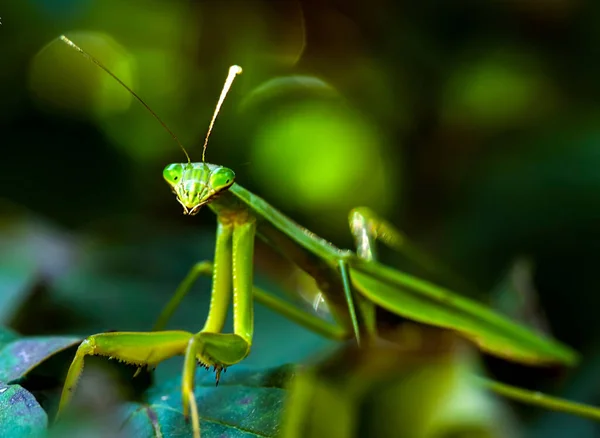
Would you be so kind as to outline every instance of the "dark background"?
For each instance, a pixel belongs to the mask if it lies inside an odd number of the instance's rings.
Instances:
[[[415,243],[455,270],[484,300],[546,326],[554,336],[581,351],[585,359],[580,368],[549,381],[544,373],[537,385],[587,403],[600,403],[598,376],[600,220],[600,2],[578,0],[468,1],[200,1],[6,1],[0,3],[0,321],[29,334],[149,329],[164,302],[195,261],[212,258],[214,218],[208,210],[193,218],[185,217],[160,175],[166,163],[184,160],[181,151],[151,116],[107,75],[55,38],[63,33],[98,58],[141,95],[185,144],[193,159],[200,160],[204,135],[229,65],[236,63],[244,67],[223,107],[207,151],[207,160],[234,168],[238,182],[313,231],[342,247],[352,247],[346,216],[351,207],[366,204],[401,228]],[[304,359],[328,343],[264,309],[257,308],[257,334],[248,365],[264,366]],[[523,413],[529,436],[600,436],[597,426],[565,415]],[[205,317],[209,283],[202,281],[171,323],[172,328],[199,330]],[[273,287],[293,275],[259,245],[257,259],[259,282]],[[513,268],[511,288],[538,298],[540,306],[518,304],[517,295],[505,288],[509,269]],[[499,373],[517,373],[535,386],[535,374],[507,368]],[[174,361],[163,373],[177,372],[178,362]]]

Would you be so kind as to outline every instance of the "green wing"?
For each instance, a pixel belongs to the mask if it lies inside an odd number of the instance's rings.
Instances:
[[[574,365],[578,360],[578,354],[569,347],[515,323],[499,314],[476,302],[428,282],[416,278],[375,262],[362,260],[357,257],[350,260],[352,282],[362,294],[380,306],[391,312],[412,320],[453,330],[472,341],[481,349],[494,355],[514,361],[535,365],[546,365],[555,364]]]

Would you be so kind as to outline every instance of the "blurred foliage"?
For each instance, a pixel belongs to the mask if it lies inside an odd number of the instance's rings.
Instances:
[[[472,372],[475,366],[471,352],[449,332],[412,325],[406,325],[391,336],[394,342],[383,342],[360,349],[350,346],[302,370],[292,382],[283,421],[283,437],[289,438],[309,436],[338,438],[360,436],[427,438],[456,437],[517,437],[513,421],[497,400],[473,383]]]
[[[342,247],[353,246],[346,225],[349,205],[366,204],[401,227],[417,245],[442,260],[473,285],[484,301],[499,302],[492,292],[514,260],[522,256],[532,261],[531,285],[535,312],[519,312],[502,297],[502,308],[527,321],[539,321],[559,339],[581,350],[587,362],[569,374],[527,369],[486,359],[491,371],[504,379],[600,405],[598,305],[600,162],[598,57],[600,2],[580,0],[489,2],[462,0],[456,2],[263,0],[211,1],[23,0],[0,4],[0,124],[2,152],[0,167],[0,321],[24,334],[88,334],[109,329],[146,330],[194,261],[211,258],[215,218],[206,212],[193,219],[184,217],[160,175],[165,164],[184,159],[175,144],[151,116],[104,73],[55,38],[63,32],[110,67],[154,109],[198,159],[203,138],[228,66],[235,63],[244,68],[224,105],[207,152],[207,160],[234,168],[239,182],[305,226]],[[262,367],[301,360],[327,342],[258,307],[256,343],[247,363]],[[584,420],[512,406],[525,436],[563,437],[571,431],[584,438],[599,435],[597,426]],[[208,282],[202,282],[172,323],[172,328],[198,330],[206,313]],[[258,281],[271,286],[292,276],[275,254],[258,247]],[[180,371],[175,359],[157,370],[159,382]],[[392,255],[381,252],[389,263],[400,262]]]

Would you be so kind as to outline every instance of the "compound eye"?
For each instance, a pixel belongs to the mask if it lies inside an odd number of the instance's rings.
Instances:
[[[166,182],[171,185],[176,185],[182,176],[184,167],[181,163],[177,163],[167,165],[163,171],[163,176]]]
[[[234,172],[230,169],[226,168],[219,168],[211,174],[210,180],[210,184],[215,191],[222,190],[230,186],[234,183],[235,176]]]

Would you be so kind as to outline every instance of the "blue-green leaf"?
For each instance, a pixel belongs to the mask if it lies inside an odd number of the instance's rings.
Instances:
[[[197,373],[197,383],[195,392],[201,423],[202,438],[226,436],[240,438],[276,436],[279,432],[279,425],[283,410],[283,403],[286,393],[284,386],[291,376],[292,368],[287,366],[262,370],[256,370],[238,366],[222,376],[221,384],[217,387],[212,373],[199,369]],[[186,422],[182,414],[181,391],[181,379],[178,377],[150,389],[147,394],[147,403],[129,403],[124,407],[125,425],[130,436],[146,437],[192,436],[191,424]]]
[[[48,423],[48,418],[46,413],[31,393],[18,385],[10,385],[0,384],[0,436],[5,437],[36,437],[45,435],[45,431]]]
[[[60,337],[32,337],[24,339],[18,339],[8,343],[0,351],[0,382],[11,382],[23,377],[30,371],[44,361],[55,354],[81,342],[81,338],[73,337]]]

